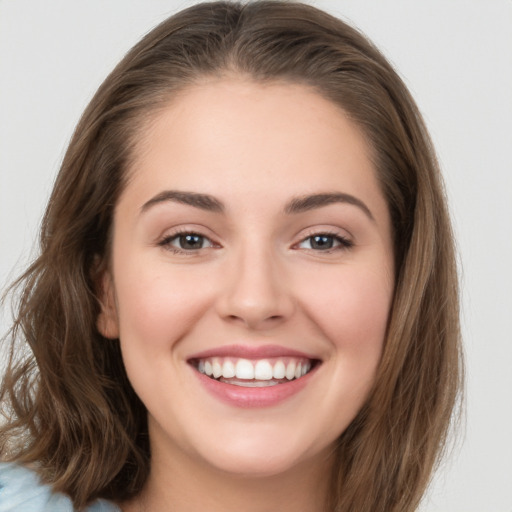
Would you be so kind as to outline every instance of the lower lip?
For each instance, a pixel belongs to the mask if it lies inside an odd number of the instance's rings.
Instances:
[[[311,378],[318,368],[316,367],[303,377],[285,383],[264,387],[246,387],[229,384],[218,381],[198,372],[197,370],[193,369],[194,373],[206,390],[220,400],[232,406],[243,408],[250,408],[269,407],[274,406],[290,398],[298,393],[310,382]]]

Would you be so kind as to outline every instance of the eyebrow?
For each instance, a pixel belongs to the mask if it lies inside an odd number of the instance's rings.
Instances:
[[[285,207],[285,212],[289,214],[295,214],[337,203],[343,203],[352,205],[357,207],[360,209],[373,221],[375,220],[369,208],[364,202],[352,195],[344,193],[318,193],[320,194],[305,195],[291,200]]]
[[[141,213],[147,211],[150,207],[163,202],[171,201],[192,206],[207,211],[219,213],[224,212],[224,206],[222,202],[210,195],[190,192],[186,192],[171,190],[166,190],[156,195],[144,204],[141,209]]]
[[[287,214],[296,214],[330,205],[330,204],[339,203],[349,204],[357,207],[362,210],[373,222],[374,218],[370,210],[364,202],[354,196],[344,193],[318,193],[294,198],[285,206],[284,211]],[[145,212],[151,207],[157,204],[169,201],[175,202],[191,206],[207,211],[218,213],[222,213],[226,210],[224,204],[218,199],[210,195],[198,193],[172,190],[165,190],[147,201],[141,208],[141,213]]]

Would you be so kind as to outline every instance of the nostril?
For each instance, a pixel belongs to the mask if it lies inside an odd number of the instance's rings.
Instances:
[[[250,327],[259,328],[257,327],[262,327],[265,325],[274,324],[283,320],[284,316],[282,315],[273,315],[265,316],[264,314],[260,315],[239,315],[231,314],[226,316],[227,320],[236,323],[241,323]]]
[[[294,310],[294,303],[289,295],[289,291],[278,287],[273,288],[253,280],[249,283],[245,281],[239,282],[237,286],[228,287],[219,294],[216,304],[216,310],[221,317],[231,323],[243,324],[248,327],[257,329],[269,326],[274,326],[278,323],[291,317]]]

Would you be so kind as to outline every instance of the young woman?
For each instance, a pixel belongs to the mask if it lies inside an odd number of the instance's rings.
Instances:
[[[1,388],[6,419],[1,428],[0,510],[161,511],[412,511],[417,507],[441,452],[460,385],[460,358],[457,285],[451,230],[435,156],[417,108],[400,79],[380,53],[354,29],[319,10],[298,3],[273,1],[247,4],[216,2],[196,5],[166,20],[133,48],[102,85],[84,113],[68,149],[42,224],[40,256],[17,283],[22,288],[9,363]],[[18,352],[17,342],[31,349]]]

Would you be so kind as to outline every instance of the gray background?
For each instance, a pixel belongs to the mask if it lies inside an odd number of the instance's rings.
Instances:
[[[458,447],[439,471],[421,510],[429,512],[512,512],[512,51],[512,0],[326,0],[310,2],[352,22],[370,37],[394,63],[414,95],[432,133],[444,172],[459,246],[463,300],[463,324],[468,372],[466,429],[457,436]],[[164,0],[0,0],[0,284],[1,288],[30,260],[40,219],[64,150],[79,116],[101,81],[128,49],[154,25],[173,12],[194,2]],[[8,308],[4,308],[0,332],[7,329]]]

